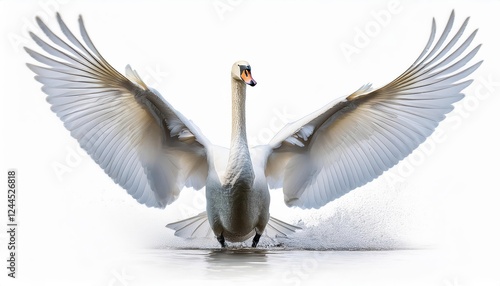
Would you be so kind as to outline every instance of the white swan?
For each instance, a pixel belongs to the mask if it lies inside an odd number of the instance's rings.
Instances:
[[[230,150],[212,145],[194,124],[177,111],[154,90],[148,87],[128,65],[125,77],[115,70],[99,53],[88,36],[81,17],[79,22],[83,43],[75,37],[58,14],[57,18],[65,40],[57,36],[37,17],[38,24],[52,44],[47,43],[31,32],[32,39],[50,56],[44,55],[27,48],[27,52],[45,67],[28,64],[29,68],[37,74],[36,79],[41,82],[48,101],[71,134],[109,176],[139,202],[151,207],[163,207],[175,201],[183,187],[206,188],[207,210],[199,215],[167,226],[176,230],[176,235],[185,237],[205,235],[212,230],[223,247],[227,241],[243,241],[254,235],[253,246],[257,246],[260,236],[266,231],[273,235],[286,235],[297,228],[269,216],[269,188],[283,188],[286,205],[304,208],[317,208],[374,179],[408,155],[431,134],[438,124],[452,108],[452,104],[463,97],[462,91],[472,80],[460,81],[477,69],[481,62],[466,66],[479,50],[480,45],[464,54],[476,34],[476,30],[457,47],[467,23],[468,18],[451,39],[447,39],[454,20],[453,11],[442,35],[434,45],[436,28],[433,20],[431,36],[421,55],[404,73],[388,84],[373,91],[368,84],[347,97],[332,101],[321,109],[297,121],[287,125],[266,145],[248,148],[245,127],[245,107],[246,85],[255,85],[249,63],[241,61],[234,64],[231,71],[232,85],[232,133]]]

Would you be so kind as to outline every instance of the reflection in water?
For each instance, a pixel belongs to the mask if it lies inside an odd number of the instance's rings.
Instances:
[[[268,250],[262,249],[256,249],[243,248],[239,249],[216,249],[209,251],[206,257],[207,262],[222,266],[231,265],[235,263],[240,263],[252,265],[256,265],[265,264],[267,258]]]
[[[270,254],[269,250],[257,249],[243,248],[241,249],[218,249],[212,250],[207,253],[205,258],[207,275],[211,278],[230,275],[231,279],[247,279],[249,274],[260,276],[268,276],[270,271],[268,265],[268,254]]]

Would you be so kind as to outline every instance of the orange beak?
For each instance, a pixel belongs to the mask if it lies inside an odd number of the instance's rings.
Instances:
[[[255,86],[257,83],[253,78],[250,71],[251,70],[245,69],[243,71],[242,69],[241,75],[240,75],[243,81],[247,84],[251,86]]]

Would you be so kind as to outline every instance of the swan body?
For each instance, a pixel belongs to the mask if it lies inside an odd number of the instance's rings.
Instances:
[[[118,72],[101,56],[88,35],[80,16],[79,22],[82,41],[76,37],[57,14],[58,23],[66,39],[57,36],[37,17],[37,23],[50,42],[43,40],[30,31],[31,38],[44,50],[45,55],[25,47],[27,53],[42,65],[27,64],[29,68],[36,73],[53,111],[57,114],[80,145],[109,176],[139,202],[149,207],[163,208],[177,199],[182,188],[206,189],[207,211],[196,216],[167,225],[180,237],[215,235],[222,246],[228,241],[244,241],[254,236],[252,246],[256,246],[262,234],[273,236],[290,234],[299,228],[269,216],[270,188],[282,188],[286,205],[304,208],[318,208],[352,190],[369,182],[402,160],[430,136],[438,124],[453,107],[453,103],[463,98],[462,90],[470,84],[471,80],[461,81],[478,68],[482,61],[467,65],[479,50],[480,44],[466,53],[477,31],[475,31],[459,44],[468,22],[464,22],[452,38],[448,39],[454,20],[453,11],[441,37],[435,42],[436,28],[433,20],[430,38],[422,53],[408,69],[393,81],[377,89],[365,85],[351,95],[334,100],[303,118],[288,124],[266,145],[249,147],[246,133],[245,103],[247,86],[256,86],[249,63],[244,61],[236,62],[231,69],[232,105],[232,131],[229,149],[211,144],[195,124],[188,120],[155,90],[147,86],[136,72],[127,66],[125,76]]]
[[[251,68],[247,62],[239,61],[234,64],[231,70],[232,100],[232,133],[228,159],[223,173],[217,172],[217,168],[210,164],[214,157],[213,153],[209,154],[209,168],[206,186],[207,208],[207,217],[213,231],[223,246],[226,239],[230,241],[244,241],[255,233],[257,235],[254,244],[258,242],[259,237],[263,233],[269,219],[269,212],[270,196],[264,173],[262,168],[255,168],[253,163],[256,159],[251,156],[246,135],[245,110],[246,84],[253,86],[257,84],[251,76]]]

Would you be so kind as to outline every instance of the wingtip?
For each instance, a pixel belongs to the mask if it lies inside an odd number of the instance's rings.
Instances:
[[[433,16],[432,21],[431,30],[431,34],[434,34],[436,31],[437,26],[436,21],[436,20]]]
[[[60,26],[63,21],[62,17],[59,12],[56,12],[56,17],[57,21],[59,24]]]
[[[83,26],[84,24],[83,18],[82,14],[79,14],[78,19],[79,24]]]
[[[471,73],[475,71],[481,66],[484,61],[485,60],[479,60],[479,61],[475,63],[468,68],[471,71],[468,73]]]
[[[26,64],[29,68],[35,65],[31,63],[26,63]]]
[[[45,25],[43,21],[40,16],[36,16],[35,19],[35,20],[39,27],[41,27],[43,30],[43,26],[45,26]]]
[[[41,40],[36,34],[31,31],[28,32],[28,33],[33,40],[34,40],[38,45]]]
[[[449,17],[449,22],[450,20],[453,24],[455,17],[455,11],[453,8],[452,10]]]
[[[475,49],[480,50],[483,44],[481,43],[479,44],[475,47]]]
[[[474,80],[473,79],[470,79],[466,80],[458,84],[462,84],[464,89],[471,85],[472,84]]]
[[[31,70],[30,66],[33,64],[29,63],[25,63],[26,66]]]

